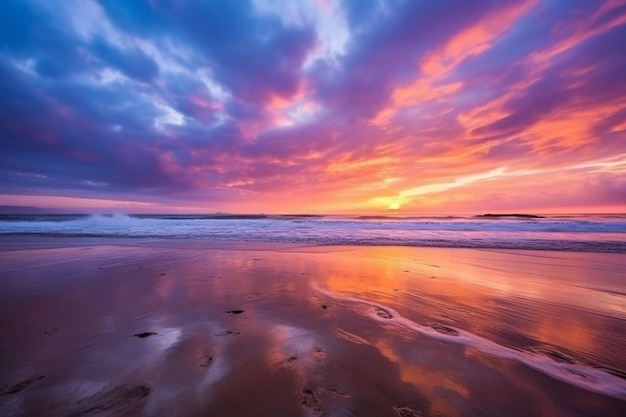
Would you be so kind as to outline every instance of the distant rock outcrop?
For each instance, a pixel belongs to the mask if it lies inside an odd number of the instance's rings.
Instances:
[[[518,213],[510,214],[498,214],[486,213],[488,214],[477,215],[476,217],[497,218],[507,217],[520,218],[545,218],[545,216],[536,215],[530,214],[516,214]]]

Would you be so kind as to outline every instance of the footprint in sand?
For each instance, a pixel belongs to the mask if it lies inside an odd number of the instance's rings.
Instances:
[[[153,391],[152,387],[145,382],[140,384],[124,384],[103,392],[94,395],[78,403],[74,411],[67,417],[78,417],[96,414],[106,411],[108,415],[119,415],[129,411],[135,405],[137,401],[145,397]]]
[[[245,310],[237,309],[235,310],[229,310],[224,312],[227,314],[238,315],[243,313],[244,311]]]
[[[438,323],[434,323],[429,326],[440,333],[452,336],[458,336],[459,332],[456,330],[452,328]]]
[[[284,361],[286,362],[284,362],[287,367],[294,369],[298,367],[298,356],[294,355],[293,355]]]
[[[230,330],[226,330],[226,331],[215,334],[215,336],[235,336],[241,334],[239,331]]]
[[[301,403],[303,407],[309,409],[316,414],[320,414],[322,411],[321,403],[320,403],[315,394],[311,389],[305,388],[303,391],[303,399]]]
[[[29,386],[33,383],[44,378],[44,375],[33,375],[24,380],[14,384],[8,384],[0,388],[0,395],[6,395],[15,394],[23,390]]]
[[[214,362],[214,357],[210,355],[206,354],[207,355],[204,355],[200,364],[200,367],[205,368],[207,368],[211,366]]]
[[[314,356],[317,361],[320,362],[326,357],[326,352],[320,347],[316,347],[314,351]]]
[[[339,389],[324,386],[324,377],[321,373],[323,372],[323,362],[327,354],[321,347],[315,347],[313,351],[313,360],[317,363],[312,371],[308,373],[307,380],[302,391],[303,397],[301,403],[304,408],[316,415],[322,413],[323,409],[322,404],[318,396],[326,392],[334,395],[343,399],[351,398],[350,394]],[[299,358],[294,355],[287,359],[287,363],[293,366]],[[305,356],[305,363],[307,359]]]
[[[404,417],[420,417],[424,415],[418,410],[412,407],[394,407],[394,409],[398,414],[399,416]]]
[[[393,318],[393,315],[387,310],[380,307],[375,307],[374,310],[376,312],[377,316],[385,319],[389,319]]]
[[[144,333],[140,333],[134,334],[134,336],[140,338],[144,338],[158,334],[155,332],[142,332]]]

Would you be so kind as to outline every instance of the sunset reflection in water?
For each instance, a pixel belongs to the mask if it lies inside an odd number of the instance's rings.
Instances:
[[[0,324],[5,340],[0,348],[4,357],[13,359],[0,363],[1,374],[14,378],[0,383],[9,384],[25,375],[47,375],[14,397],[1,397],[3,411],[29,400],[29,413],[80,411],[86,400],[115,402],[115,396],[134,383],[148,383],[156,393],[137,403],[137,415],[171,412],[209,410],[241,416],[281,407],[297,415],[302,408],[349,409],[362,415],[392,415],[414,409],[437,415],[467,415],[477,402],[516,415],[557,415],[558,406],[546,405],[547,398],[565,389],[577,392],[566,406],[577,407],[584,403],[613,410],[613,403],[573,386],[554,384],[554,380],[573,380],[576,371],[589,376],[578,385],[619,394],[622,385],[591,366],[602,366],[617,371],[624,369],[624,297],[619,294],[620,278],[626,269],[624,257],[608,254],[583,254],[388,247],[244,247],[223,249],[196,243],[182,244],[174,250],[152,242],[130,245],[100,245],[1,252],[0,269],[5,279]],[[155,332],[143,340],[133,336],[144,332]],[[248,393],[247,402],[239,404],[240,392]],[[519,403],[520,396],[534,399],[527,404]],[[605,265],[603,276],[596,274],[598,265]],[[498,398],[488,396],[488,392],[501,391]]]

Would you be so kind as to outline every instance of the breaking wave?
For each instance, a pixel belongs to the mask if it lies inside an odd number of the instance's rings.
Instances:
[[[94,237],[199,239],[221,241],[272,242],[324,245],[381,245],[559,250],[603,252],[626,252],[626,216],[615,215],[609,216],[555,216],[543,218],[427,217],[398,218],[394,217],[357,217],[289,215],[281,216],[253,215],[150,215],[96,214],[92,215],[24,215],[0,216],[0,235],[20,235]]]

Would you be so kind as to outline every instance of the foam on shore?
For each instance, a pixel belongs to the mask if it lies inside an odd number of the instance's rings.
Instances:
[[[314,286],[315,290],[332,299],[371,307],[369,316],[373,319],[386,325],[392,324],[400,326],[420,334],[443,341],[469,346],[489,355],[504,359],[516,361],[558,380],[586,390],[624,400],[626,399],[626,379],[616,376],[609,370],[593,367],[579,363],[558,352],[540,348],[533,351],[524,351],[507,347],[461,329],[437,323],[422,325],[403,317],[391,307],[381,305],[370,301],[348,296],[341,296],[324,289]],[[617,374],[621,371],[612,371]]]

